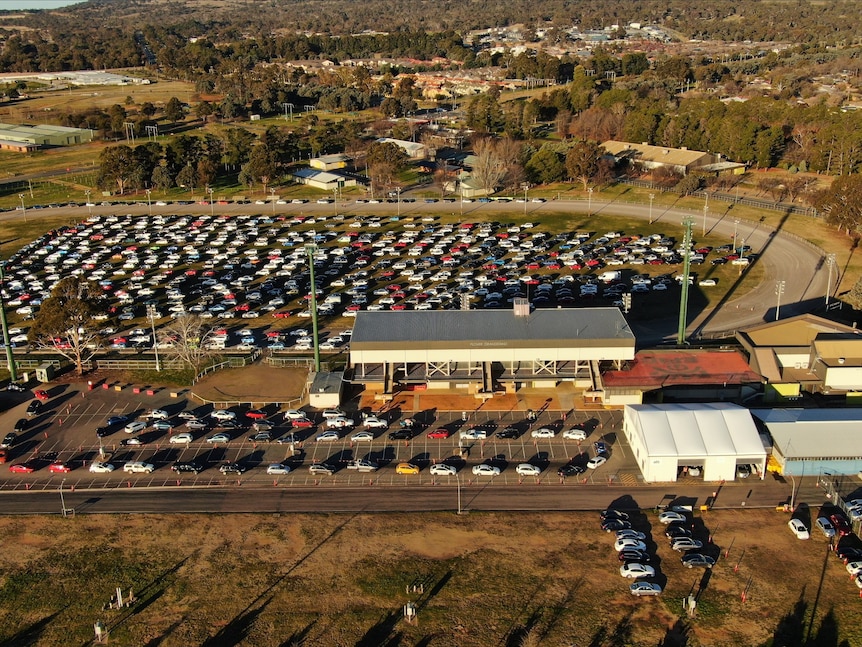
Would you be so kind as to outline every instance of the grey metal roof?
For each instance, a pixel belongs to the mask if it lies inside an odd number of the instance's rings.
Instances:
[[[568,309],[537,309],[528,316],[516,316],[512,310],[381,311],[377,312],[362,311],[358,313],[351,342],[351,350],[368,350],[388,348],[411,348],[420,343],[426,347],[445,347],[462,348],[471,347],[596,346],[634,347],[635,338],[620,310],[614,307]]]
[[[786,458],[816,458],[820,457],[853,458],[860,456],[860,423],[862,423],[862,408],[824,409],[776,408],[764,410],[752,409],[752,414],[764,423],[773,439],[775,448]]]

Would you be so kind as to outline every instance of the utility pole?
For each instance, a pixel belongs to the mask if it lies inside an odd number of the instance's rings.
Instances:
[[[27,219],[26,208],[24,201],[25,195],[22,193],[18,195],[21,202],[21,206],[23,214],[24,222],[27,223]]]
[[[775,288],[775,293],[777,297],[777,301],[775,317],[775,321],[778,321],[780,312],[781,298],[784,292],[785,288],[785,280],[777,280]]]
[[[651,225],[653,222],[653,202],[655,198],[655,194],[651,193],[649,195],[650,204],[649,215],[649,224]]]
[[[160,373],[161,368],[158,351],[158,341],[156,335],[155,323],[156,307],[154,304],[148,304],[146,308],[147,316],[151,324],[151,330],[153,337],[153,348],[155,357],[156,371]]]
[[[690,255],[689,251],[691,246],[692,236],[692,228],[693,222],[692,218],[686,218],[682,223],[684,230],[684,238],[682,248],[684,252],[683,257],[683,269],[681,285],[681,292],[679,310],[679,319],[677,337],[677,344],[681,346],[685,343],[685,333],[687,321],[687,310],[689,293]]]
[[[825,306],[829,305],[830,296],[832,287],[831,286],[831,278],[833,269],[836,263],[836,255],[833,253],[829,253],[826,258],[826,262],[828,271],[827,285],[827,289],[825,299]]]

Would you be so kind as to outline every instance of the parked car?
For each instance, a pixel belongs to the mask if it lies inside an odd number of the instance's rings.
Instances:
[[[229,433],[223,432],[219,432],[207,438],[206,441],[207,443],[216,444],[225,444],[231,442],[231,437]]]
[[[155,465],[141,461],[131,461],[125,463],[122,470],[126,473],[152,473],[155,469]]]
[[[190,443],[193,442],[194,438],[192,434],[187,432],[183,432],[170,437],[169,439],[169,443],[174,444]]]
[[[607,456],[599,455],[594,457],[587,462],[587,467],[590,469],[596,469],[601,466],[607,461]]]
[[[487,439],[487,430],[480,428],[472,428],[470,429],[464,430],[459,433],[459,437],[462,439],[471,440]]]
[[[352,460],[354,461],[349,461],[346,467],[349,470],[355,470],[361,472],[372,472],[379,469],[379,465],[373,461],[365,460]]]
[[[678,537],[671,540],[671,548],[676,551],[682,552],[683,551],[699,549],[703,547],[703,543],[700,541],[690,537]]]
[[[36,415],[40,413],[43,406],[40,400],[31,401],[26,410],[26,414],[31,417]]]
[[[631,594],[635,596],[656,596],[662,594],[662,589],[660,585],[656,583],[646,582],[634,582],[630,587]]]
[[[285,475],[290,473],[291,469],[290,467],[281,463],[273,463],[268,466],[266,471],[268,475]]]
[[[432,431],[427,434],[428,438],[440,439],[444,439],[448,438],[451,434],[450,430],[443,428],[439,428]]]
[[[565,478],[571,476],[576,476],[581,474],[585,472],[586,468],[581,465],[569,463],[559,468],[557,472],[558,476]]]
[[[215,410],[210,413],[210,417],[211,417],[217,420],[236,420],[236,413],[232,411],[226,410]]]
[[[522,476],[527,476],[538,477],[541,473],[541,469],[537,466],[527,463],[521,463],[516,466],[515,470],[517,475]]]
[[[587,434],[586,430],[580,427],[574,427],[563,432],[563,438],[566,439],[575,440],[579,441],[587,439]]]
[[[373,432],[367,431],[362,431],[352,434],[350,437],[351,442],[370,442],[374,440],[374,436]]]
[[[483,463],[472,467],[472,474],[475,476],[487,476],[494,477],[498,476],[501,472],[500,468],[496,466],[485,464]]]
[[[339,440],[340,438],[339,432],[335,431],[327,431],[320,434],[315,437],[315,442],[334,442]]]
[[[418,466],[414,464],[410,463],[399,463],[396,467],[396,474],[408,475],[412,475],[419,474],[420,470]]]
[[[317,463],[309,465],[309,473],[316,475],[331,475],[335,473],[337,469],[333,466],[325,463]]]
[[[272,438],[271,432],[267,431],[260,431],[256,433],[249,436],[248,439],[253,443],[266,443],[271,442]]]
[[[794,518],[788,521],[788,526],[793,534],[800,540],[806,540],[810,538],[810,535],[808,529],[800,519]]]
[[[624,562],[630,562],[649,563],[651,560],[650,554],[644,551],[633,549],[624,549],[618,553],[618,560]]]
[[[44,402],[50,399],[50,396],[47,391],[40,389],[34,391],[34,397],[39,400]]]
[[[387,437],[391,440],[408,440],[412,439],[413,435],[412,428],[403,428],[390,432]]]
[[[233,474],[240,475],[244,473],[247,468],[243,465],[239,463],[235,462],[232,462],[223,464],[219,467],[219,471],[224,475],[228,475]]]
[[[94,473],[109,473],[115,470],[114,466],[110,463],[104,462],[92,462],[89,467],[89,472]]]
[[[665,534],[669,539],[673,539],[685,537],[693,537],[692,531],[685,527],[678,524],[674,523],[670,524],[666,527]]]
[[[615,540],[614,549],[618,552],[629,549],[644,551],[646,551],[646,547],[645,543],[636,539],[623,538]]]
[[[15,443],[17,439],[17,435],[14,433],[7,433],[0,444],[0,448],[5,449],[12,447]]]
[[[195,461],[178,461],[171,466],[171,470],[178,473],[192,473],[197,474],[204,469],[203,465]]]
[[[815,520],[815,525],[821,532],[826,538],[831,538],[835,536],[836,532],[834,527],[831,523],[828,518],[824,517],[820,517]]]
[[[555,434],[554,430],[549,428],[540,428],[532,431],[530,436],[533,438],[554,438]]]
[[[648,565],[634,562],[636,563],[625,563],[619,567],[620,575],[626,578],[637,579],[648,577],[652,577],[656,574],[654,568]]]
[[[124,428],[124,432],[128,434],[136,433],[144,430],[148,425],[144,422],[140,421],[135,421],[127,424]]]
[[[631,523],[628,521],[620,519],[607,519],[601,521],[601,528],[606,532],[617,532],[622,530],[631,529],[632,527]]]
[[[10,465],[9,470],[13,473],[31,473],[35,471],[35,467],[27,461],[23,463]]]
[[[660,523],[664,524],[679,523],[687,523],[687,518],[683,515],[677,512],[673,511],[665,511],[659,514],[659,519]]]
[[[497,437],[501,439],[514,439],[519,437],[521,433],[518,428],[509,426],[502,430],[497,433]]]
[[[616,531],[616,539],[629,538],[636,539],[641,541],[645,541],[646,535],[642,532],[631,529],[623,529]]]
[[[689,568],[697,567],[708,568],[712,568],[716,561],[711,557],[698,553],[690,553],[682,556],[681,561],[683,565]]]
[[[607,509],[600,512],[600,516],[602,520],[609,519],[613,519],[628,520],[630,515],[622,511],[615,509]]]
[[[844,516],[840,513],[836,512],[836,513],[831,514],[829,518],[833,525],[837,533],[841,536],[845,536],[852,533],[852,529]]]
[[[454,466],[443,463],[439,463],[430,466],[429,471],[431,475],[440,476],[453,476],[457,474],[457,470]]]
[[[366,428],[377,429],[384,429],[388,427],[388,425],[385,421],[381,419],[376,416],[370,415],[372,416],[366,416],[363,420],[363,424]]]

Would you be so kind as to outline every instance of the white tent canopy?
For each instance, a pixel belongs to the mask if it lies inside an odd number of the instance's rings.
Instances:
[[[762,469],[765,463],[765,450],[748,409],[727,403],[682,403],[659,405],[630,405],[625,408],[624,432],[627,436],[647,481],[674,481],[680,465],[704,465],[704,480],[734,480],[736,473],[736,465],[746,463],[759,463]]]

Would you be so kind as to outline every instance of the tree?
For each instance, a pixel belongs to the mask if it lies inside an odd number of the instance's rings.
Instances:
[[[590,183],[598,174],[600,167],[600,159],[607,152],[597,142],[585,140],[577,143],[568,150],[566,157],[566,170],[570,178],[581,182],[585,191]]]
[[[835,179],[830,188],[821,191],[814,197],[813,206],[824,215],[826,222],[851,235],[857,232],[862,221],[862,175],[847,175]]]
[[[97,180],[98,185],[103,188],[116,184],[120,194],[124,194],[127,183],[131,180],[139,166],[139,161],[129,146],[123,145],[104,148],[100,156],[100,167]]]
[[[168,363],[173,362],[180,364],[183,369],[191,370],[195,376],[203,369],[206,364],[216,354],[209,343],[215,332],[214,328],[205,326],[202,319],[196,315],[185,315],[176,319],[159,331],[158,338],[162,354]]]
[[[497,148],[496,142],[490,138],[476,140],[473,149],[475,160],[472,171],[473,176],[488,196],[497,190],[505,176],[507,171],[505,163]]]
[[[543,146],[540,150],[534,153],[526,165],[526,170],[530,178],[535,182],[546,184],[561,181],[565,174],[565,165],[562,155],[548,146]]]
[[[173,124],[183,119],[184,113],[183,105],[177,97],[171,97],[166,104],[164,112],[165,118]]]
[[[369,147],[366,155],[366,159],[369,167],[380,163],[388,165],[392,167],[396,173],[402,170],[407,166],[409,159],[406,152],[396,144],[392,142],[373,142]]]
[[[73,362],[79,376],[83,374],[84,363],[90,360],[100,348],[101,344],[97,324],[93,317],[104,310],[103,293],[97,284],[77,276],[69,276],[59,281],[52,290],[51,295],[44,301],[28,334],[29,341],[41,348],[53,350]]]

